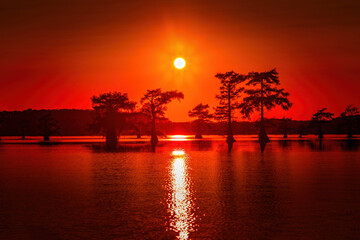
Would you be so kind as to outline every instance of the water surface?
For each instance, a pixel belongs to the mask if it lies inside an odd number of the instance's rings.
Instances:
[[[266,148],[265,153],[261,155],[257,141],[239,141],[235,143],[233,152],[228,155],[224,142],[212,141],[163,143],[155,153],[131,147],[127,152],[106,152],[93,149],[90,144],[71,144],[50,146],[9,144],[0,145],[0,239],[355,239],[360,237],[359,227],[360,217],[360,154],[358,141],[331,140],[319,141],[311,139],[299,141],[272,141]]]

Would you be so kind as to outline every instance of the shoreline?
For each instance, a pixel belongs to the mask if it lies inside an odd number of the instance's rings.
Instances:
[[[22,140],[21,137],[7,136],[3,136],[0,140],[0,145],[6,145],[10,144],[19,145],[50,145],[77,144],[86,144],[101,145],[105,143],[105,138],[97,136],[65,136],[61,137],[57,136],[51,137],[50,141],[43,141],[41,136],[32,136]],[[345,134],[331,134],[325,135],[323,139],[319,139],[316,135],[307,135],[300,138],[296,135],[288,135],[288,138],[283,138],[283,135],[271,135],[270,133],[269,137],[271,141],[334,141],[360,141],[360,135],[355,135],[352,139],[348,139]],[[213,143],[226,141],[226,136],[210,135],[204,135],[204,139],[195,139],[193,135],[187,135],[182,138],[159,138],[159,144],[174,143],[202,143],[211,142]],[[151,138],[146,136],[139,139],[132,136],[123,136],[119,138],[118,145],[148,145]],[[258,135],[234,135],[236,142],[251,142],[258,141]]]

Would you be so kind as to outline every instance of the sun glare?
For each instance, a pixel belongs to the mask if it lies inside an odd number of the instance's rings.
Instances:
[[[181,69],[185,67],[185,63],[186,64],[184,59],[182,58],[177,58],[176,60],[175,58],[174,65],[177,69]]]

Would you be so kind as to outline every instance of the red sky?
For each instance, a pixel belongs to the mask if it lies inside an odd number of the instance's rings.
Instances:
[[[267,70],[277,67],[282,85],[291,95],[293,107],[289,112],[275,111],[267,115],[278,117],[286,116],[295,119],[309,119],[316,110],[324,107],[338,115],[349,104],[360,105],[360,34],[359,1],[322,1],[318,0],[288,1],[281,0],[267,1],[147,1],[94,1],[37,0],[31,1],[2,0],[0,11],[0,110],[7,110],[67,108],[79,108],[86,109],[91,107],[90,97],[95,94],[111,91],[127,92],[132,100],[138,101],[146,90],[160,87],[166,90],[179,90],[184,92],[186,98],[180,103],[169,104],[168,117],[174,121],[187,121],[187,111],[201,102],[215,106],[219,85],[214,74],[232,70],[242,73]],[[188,63],[183,70],[174,69],[173,62],[176,57],[183,57]]]

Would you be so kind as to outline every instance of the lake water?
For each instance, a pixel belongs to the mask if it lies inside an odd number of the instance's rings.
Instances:
[[[267,146],[264,153],[260,153],[258,143],[250,140],[236,141],[232,154],[227,154],[224,141],[173,141],[163,142],[154,154],[146,149],[130,145],[124,152],[107,152],[96,150],[89,144],[63,144],[48,146],[33,144],[0,144],[0,239],[211,239],[360,239],[360,158],[359,139],[349,143],[345,140],[325,140],[321,142],[312,138],[307,140],[272,141]]]

